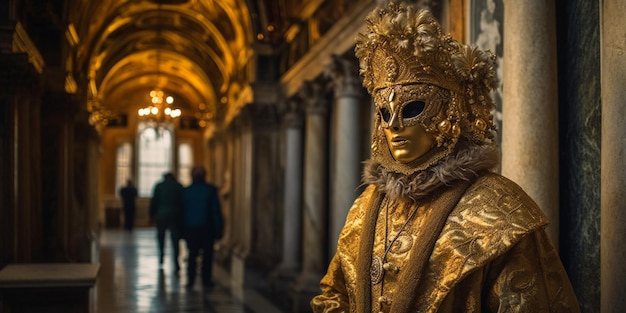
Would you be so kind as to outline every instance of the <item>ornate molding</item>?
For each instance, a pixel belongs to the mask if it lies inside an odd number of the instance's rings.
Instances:
[[[11,53],[24,53],[28,55],[28,60],[39,74],[43,73],[43,69],[45,65],[44,59],[43,58],[36,46],[31,40],[28,34],[21,24],[22,23],[17,22],[12,32],[11,39]],[[7,29],[3,29],[3,31],[11,31]]]
[[[333,26],[315,45],[311,46],[306,54],[301,58],[283,74],[280,80],[284,88],[284,92],[286,96],[291,96],[297,93],[302,83],[305,81],[313,79],[323,72],[323,64],[327,64],[330,60],[332,54],[342,54],[354,48],[354,37],[359,33],[364,31],[365,26],[362,22],[365,18],[377,5],[376,1],[372,0],[359,1],[352,11],[336,22]]]
[[[326,68],[324,74],[324,75],[332,80],[335,91],[336,98],[352,96],[353,97],[360,97],[363,93],[363,89],[361,79],[359,75],[359,67],[356,59],[337,55],[332,55],[332,60]]]
[[[326,98],[326,89],[325,85],[320,82],[306,81],[302,85],[299,90],[299,97],[303,100],[307,114],[313,114],[326,115],[328,111],[329,104]]]

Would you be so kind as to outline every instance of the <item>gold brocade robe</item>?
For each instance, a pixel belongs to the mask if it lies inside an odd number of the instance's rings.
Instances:
[[[314,312],[358,312],[359,302],[366,301],[372,312],[385,312],[402,313],[396,304],[403,302],[408,305],[408,312],[579,312],[579,307],[572,287],[555,249],[543,229],[549,222],[538,207],[519,186],[502,176],[490,173],[477,178],[466,190],[448,217],[442,230],[438,235],[431,255],[423,269],[417,286],[412,286],[411,277],[403,273],[417,270],[410,267],[415,264],[414,256],[424,235],[421,231],[434,210],[441,210],[430,202],[418,203],[419,207],[411,217],[413,205],[407,202],[384,199],[375,222],[368,219],[368,211],[378,191],[375,186],[370,185],[353,204],[338,241],[337,251],[320,283],[322,293],[310,301]],[[360,292],[364,287],[359,281],[357,272],[359,262],[369,262],[374,256],[383,256],[386,247],[390,247],[383,261],[392,265],[384,271],[382,281],[378,283],[367,282],[372,288],[369,297]],[[373,240],[373,250],[369,256],[358,252],[362,240]],[[374,236],[362,233],[366,223],[376,223]]]

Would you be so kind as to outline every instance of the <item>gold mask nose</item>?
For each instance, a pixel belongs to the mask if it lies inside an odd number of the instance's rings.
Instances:
[[[398,129],[402,128],[402,124],[399,112],[395,111],[396,112],[393,112],[389,122],[388,125],[389,128]]]
[[[398,129],[402,128],[402,119],[400,116],[399,111],[396,107],[394,100],[395,96],[395,90],[392,89],[388,99],[389,103],[389,106],[391,110],[391,116],[388,125],[389,128]]]

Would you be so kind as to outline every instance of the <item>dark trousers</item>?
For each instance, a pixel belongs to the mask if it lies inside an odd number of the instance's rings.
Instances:
[[[130,231],[132,230],[134,226],[135,214],[135,208],[133,207],[128,207],[123,209],[124,211],[124,229]]]
[[[214,240],[211,236],[209,231],[205,228],[185,228],[185,238],[189,251],[187,271],[188,282],[189,286],[194,284],[197,272],[197,260],[200,255],[202,255],[202,259],[201,276],[203,285],[208,286],[211,284],[212,274],[213,248]]]
[[[180,267],[178,259],[180,254],[179,244],[180,236],[179,226],[175,222],[166,220],[156,220],[157,232],[157,238],[159,250],[159,263],[162,264],[163,262],[165,251],[164,252],[165,240],[165,235],[167,230],[169,230],[172,248],[173,248],[173,260],[177,271]]]

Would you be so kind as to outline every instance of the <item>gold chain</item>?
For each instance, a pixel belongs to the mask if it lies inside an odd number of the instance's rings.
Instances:
[[[386,258],[388,253],[391,249],[396,240],[398,239],[406,226],[413,217],[417,211],[419,207],[417,202],[411,212],[394,237],[389,243],[387,247],[389,232],[389,201],[390,200],[386,199],[385,208],[385,234],[384,247],[385,249],[381,259],[382,267],[384,268]],[[379,308],[382,313],[383,300],[382,302],[384,292],[384,269],[382,271],[381,285],[379,301]]]

